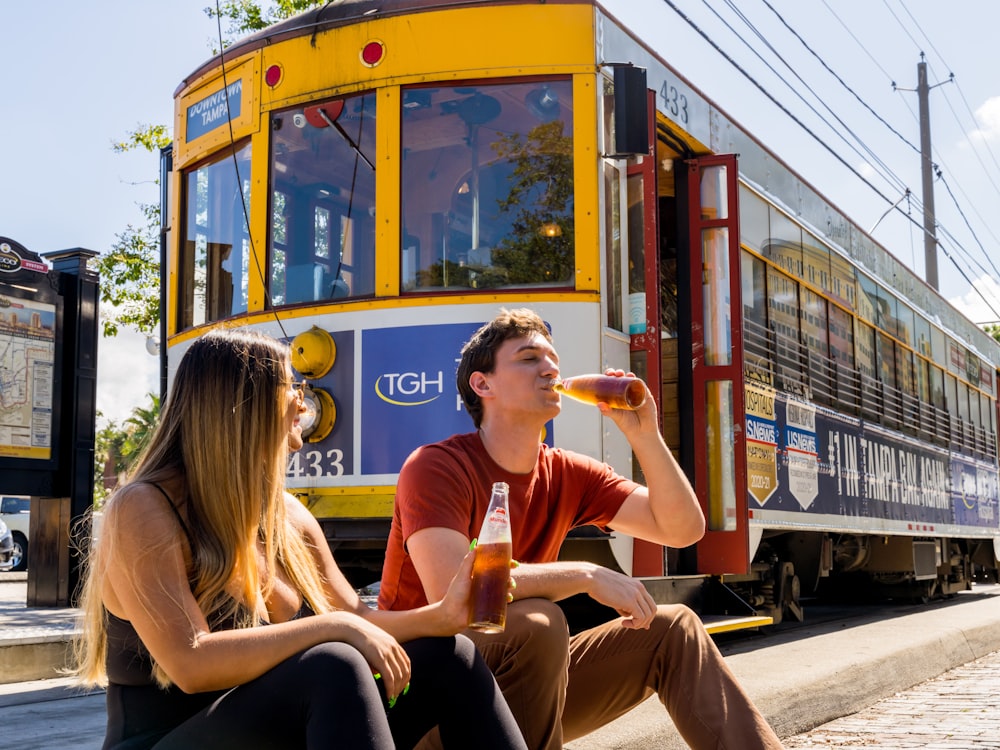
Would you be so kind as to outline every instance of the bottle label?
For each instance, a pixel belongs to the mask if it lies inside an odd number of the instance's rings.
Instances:
[[[507,527],[509,524],[509,519],[506,512],[503,508],[496,508],[491,511],[486,520],[489,524]]]

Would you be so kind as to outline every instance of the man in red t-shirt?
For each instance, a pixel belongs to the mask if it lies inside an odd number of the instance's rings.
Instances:
[[[485,514],[494,481],[508,483],[514,557],[521,563],[512,573],[515,601],[509,606],[505,632],[491,635],[469,632],[492,669],[531,749],[555,750],[617,718],[656,692],[685,740],[692,748],[781,749],[780,741],[737,682],[696,615],[684,605],[656,605],[640,580],[588,562],[557,561],[558,550],[570,529],[590,524],[675,548],[694,544],[704,533],[704,518],[693,490],[665,444],[659,431],[655,402],[650,396],[636,412],[597,406],[626,436],[647,480],[648,488],[622,477],[606,464],[572,452],[550,448],[540,441],[543,425],[561,412],[560,395],[551,388],[559,372],[558,357],[545,323],[531,310],[504,311],[480,329],[464,347],[457,375],[458,389],[478,431],[416,449],[401,468],[379,599],[381,609],[408,609],[442,598]],[[620,618],[570,637],[565,616],[554,602],[583,593],[620,614]]]

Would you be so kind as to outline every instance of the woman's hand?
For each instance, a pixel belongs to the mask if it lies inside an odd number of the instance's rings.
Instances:
[[[348,612],[338,611],[325,615],[338,625],[338,631],[331,640],[342,640],[357,649],[364,657],[372,669],[373,674],[379,674],[383,681],[387,698],[393,699],[399,696],[410,681],[411,669],[409,657],[395,638],[387,632],[367,619]]]
[[[440,604],[442,614],[446,623],[457,632],[465,629],[469,622],[472,573],[476,551],[470,550],[464,557],[458,570],[453,578],[445,595]],[[514,579],[509,577],[507,600],[508,604],[513,601],[513,590],[516,586]],[[512,560],[510,565],[512,569],[517,567],[518,563]]]
[[[475,552],[471,550],[466,554],[451,581],[443,599],[440,603],[440,612],[446,628],[453,633],[459,632],[467,627],[469,621],[472,574]]]

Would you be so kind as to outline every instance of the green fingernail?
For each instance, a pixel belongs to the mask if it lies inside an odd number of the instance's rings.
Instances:
[[[410,688],[410,683],[407,683],[402,693],[404,695],[406,695],[408,692]]]
[[[469,547],[470,551],[475,549],[476,548],[478,539],[477,538],[473,538],[471,542]]]
[[[373,677],[374,677],[375,680],[381,679],[381,674],[379,673],[374,673]]]
[[[395,704],[397,699],[394,697],[388,699],[388,706],[390,709],[394,707]]]

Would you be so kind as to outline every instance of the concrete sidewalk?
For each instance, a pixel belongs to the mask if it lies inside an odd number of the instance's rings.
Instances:
[[[780,737],[791,737],[850,714],[953,669],[1000,650],[1000,585],[977,585],[972,592],[964,592],[953,599],[920,607],[901,607],[899,616],[882,614],[844,622],[816,625],[765,636],[751,642],[721,647],[728,663]],[[676,750],[685,748],[660,703],[653,697],[628,714],[585,738],[573,741],[566,747],[576,750],[645,750],[652,747]],[[994,718],[994,736],[1000,737],[1000,715]]]
[[[917,607],[884,608],[879,614],[763,634],[746,642],[720,646],[729,664],[781,738],[799,735],[839,717],[844,717],[959,666],[1000,651],[1000,586],[981,585],[948,601]],[[0,725],[6,745],[57,750],[95,750],[101,746],[105,719],[102,693],[83,694],[66,679],[43,679],[0,684]],[[63,649],[74,631],[75,610],[25,608],[24,585],[14,584],[0,580],[0,653],[9,648],[29,649],[60,644]],[[645,750],[649,748],[685,749],[659,702],[652,699],[601,730],[566,746],[572,750]],[[1000,737],[1000,718],[992,716],[994,736]],[[43,665],[54,675],[52,664]]]
[[[15,683],[59,676],[59,668],[66,664],[70,640],[77,631],[78,610],[64,607],[26,607],[27,573],[8,573],[0,573],[0,683]]]

